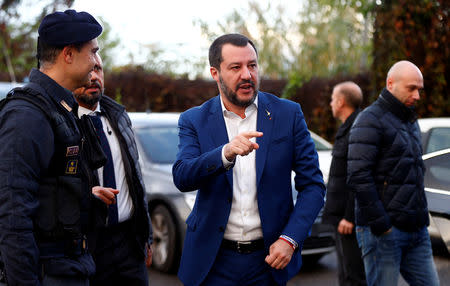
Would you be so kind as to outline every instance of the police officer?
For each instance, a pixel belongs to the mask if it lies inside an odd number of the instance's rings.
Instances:
[[[97,61],[98,44],[96,38],[102,33],[102,27],[89,13],[72,10],[47,15],[40,24],[38,42],[38,69],[33,69],[30,74],[30,83],[23,88],[11,91],[1,108],[0,117],[0,251],[8,285],[88,285],[88,277],[95,272],[95,266],[91,256],[87,251],[85,236],[89,212],[89,203],[92,196],[88,185],[89,179],[84,176],[83,170],[89,167],[82,156],[84,139],[73,111],[77,105],[70,91],[89,83],[91,74]]]

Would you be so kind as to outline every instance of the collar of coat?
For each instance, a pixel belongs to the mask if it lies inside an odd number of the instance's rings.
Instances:
[[[107,114],[114,115],[110,113],[113,113],[115,115],[124,111],[125,109],[126,108],[122,105],[118,103],[111,98],[103,94],[100,100],[100,107],[101,111],[106,113]]]
[[[384,88],[381,93],[379,97],[379,101],[382,106],[403,121],[413,122],[417,120],[417,117],[414,106],[412,107],[408,107],[401,102],[385,88]]]
[[[336,140],[337,139],[348,134],[348,133],[356,118],[360,111],[360,110],[358,107],[345,121],[339,128],[335,136]]]

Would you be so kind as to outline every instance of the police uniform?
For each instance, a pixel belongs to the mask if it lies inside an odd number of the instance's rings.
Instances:
[[[92,257],[87,251],[85,235],[88,219],[91,196],[89,185],[88,170],[82,171],[89,167],[82,156],[84,139],[73,110],[77,105],[70,91],[61,86],[51,78],[37,69],[33,69],[30,74],[30,84],[24,88],[13,91],[0,111],[0,217],[0,250],[8,285],[48,285],[54,283],[61,285],[88,285],[87,278],[95,272],[95,267]],[[101,33],[102,29],[98,22],[88,13],[69,10],[63,12],[56,12],[45,17],[39,28],[39,40],[58,47],[87,42],[95,38]]]

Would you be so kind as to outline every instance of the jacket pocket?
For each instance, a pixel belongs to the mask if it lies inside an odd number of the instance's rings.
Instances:
[[[62,224],[64,226],[70,226],[75,225],[79,221],[80,217],[80,202],[82,197],[81,184],[81,179],[76,177],[64,176],[60,176],[58,179],[58,193],[57,195],[58,219]]]
[[[53,230],[56,226],[57,219],[56,212],[57,204],[56,200],[57,180],[56,178],[45,178],[41,183],[41,185],[37,195],[39,203],[39,206],[37,210],[37,215],[35,221],[39,228],[45,231],[49,231]]]

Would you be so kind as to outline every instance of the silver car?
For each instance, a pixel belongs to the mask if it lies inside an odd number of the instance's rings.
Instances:
[[[146,188],[149,210],[154,232],[153,267],[163,272],[173,272],[178,269],[186,228],[185,221],[192,209],[196,198],[196,192],[182,193],[174,185],[171,171],[178,149],[178,123],[179,113],[129,113],[134,129],[140,155],[140,161]],[[333,230],[327,225],[321,224],[321,217],[319,216],[312,228],[310,237],[305,241],[302,253],[308,261],[316,261],[325,254],[334,250]],[[324,176],[328,179],[328,172],[331,160],[331,144],[315,134],[311,133],[319,154],[319,159]],[[296,199],[296,190],[292,194]]]
[[[446,149],[430,153],[423,155],[424,164],[427,170],[425,174],[425,190],[431,219],[429,224],[435,227],[439,238],[441,238],[450,254],[450,148]]]
[[[442,237],[445,236],[450,237],[450,228],[444,230],[436,224],[436,220],[432,210],[434,209],[436,204],[439,204],[439,200],[435,198],[440,196],[427,189],[427,177],[429,180],[430,173],[430,169],[427,165],[426,159],[434,162],[435,159],[429,160],[430,156],[428,156],[429,153],[433,153],[440,150],[450,148],[450,117],[443,118],[425,118],[417,119],[420,127],[423,151],[423,158],[426,166],[425,181],[426,190],[428,205],[430,212],[430,225],[428,229],[430,235],[433,239],[433,245],[436,240],[439,243]],[[447,195],[442,197],[448,197],[448,193]],[[447,202],[449,200],[443,200]]]
[[[450,148],[450,117],[445,118],[443,117],[441,118],[423,118],[418,120],[421,132],[423,150],[423,154],[425,154],[444,149]]]

